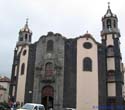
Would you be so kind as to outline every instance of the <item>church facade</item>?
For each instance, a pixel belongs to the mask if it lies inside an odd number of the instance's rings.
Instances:
[[[109,5],[107,11],[102,18],[102,25],[101,38],[102,42],[100,43],[95,40],[91,34],[87,33],[81,36],[74,38],[70,39],[65,37],[58,33],[48,32],[49,34],[41,36],[39,40],[35,43],[31,43],[32,36],[32,32],[28,26],[28,21],[25,25],[19,32],[19,38],[14,51],[14,58],[13,62],[11,79],[10,92],[10,96],[11,100],[20,102],[22,104],[27,102],[40,103],[44,104],[46,110],[49,110],[49,108],[53,108],[55,110],[67,110],[71,108],[78,110],[91,110],[95,109],[100,110],[105,109],[105,110],[109,109],[117,110],[119,106],[122,109],[123,101],[123,96],[124,74],[123,67],[122,58],[120,50],[120,33],[118,27],[118,19],[116,15],[112,13]]]

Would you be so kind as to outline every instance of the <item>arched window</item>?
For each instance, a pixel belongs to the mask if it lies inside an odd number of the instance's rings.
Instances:
[[[105,22],[103,20],[103,28],[105,28]]]
[[[116,21],[114,19],[113,24],[114,28],[116,28]]]
[[[108,29],[111,28],[111,19],[107,19],[107,27]]]
[[[29,34],[25,34],[25,41],[27,41],[28,35]]]
[[[108,46],[107,51],[107,56],[114,56],[114,47],[112,46]]]
[[[43,97],[48,96],[49,96],[53,97],[54,95],[54,90],[52,86],[46,85],[48,86],[43,87],[42,92],[42,96],[45,96]]]
[[[48,40],[47,45],[47,52],[52,52],[53,50],[53,41],[52,40]]]
[[[31,35],[29,35],[29,42],[31,42]]]
[[[25,68],[25,64],[23,63],[21,66],[21,75],[25,74],[24,73]]]
[[[19,41],[23,41],[23,37],[21,37],[20,36]]]
[[[25,56],[27,52],[27,50],[25,48],[23,51],[23,56]]]
[[[83,70],[86,71],[92,71],[92,62],[91,58],[86,57],[86,58],[83,59]]]
[[[108,81],[114,81],[115,79],[115,71],[113,70],[109,70],[108,73],[107,78],[108,76]]]
[[[49,63],[46,63],[45,68],[45,75],[47,76],[51,76],[53,73],[53,64],[51,62],[47,62]]]

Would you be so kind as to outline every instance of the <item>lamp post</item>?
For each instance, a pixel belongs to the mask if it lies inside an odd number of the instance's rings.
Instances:
[[[29,102],[32,102],[32,91],[30,90],[28,91],[29,95]]]

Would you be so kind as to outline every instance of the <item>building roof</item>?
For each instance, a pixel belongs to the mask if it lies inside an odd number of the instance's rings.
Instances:
[[[95,43],[99,44],[98,43],[90,33],[88,33],[88,31],[83,35],[82,35],[76,39],[83,38],[88,38],[86,39],[91,38]]]
[[[0,76],[0,82],[10,82],[10,79],[8,77],[4,76]]]

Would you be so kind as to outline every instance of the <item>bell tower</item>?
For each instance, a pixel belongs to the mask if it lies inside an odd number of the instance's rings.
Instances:
[[[28,22],[28,17],[26,20],[26,23],[22,29],[21,28],[19,32],[19,36],[18,40],[17,45],[28,44],[32,43],[31,42],[32,35],[32,31],[29,29]]]
[[[27,75],[29,75],[28,69],[30,68],[29,66],[29,62],[31,62],[34,60],[28,60],[30,59],[30,55],[33,54],[35,54],[30,51],[34,48],[33,45],[31,43],[32,32],[29,28],[28,24],[28,20],[27,18],[26,23],[22,29],[20,29],[19,34],[18,41],[17,41],[14,53],[14,56],[12,68],[11,81],[10,90],[9,95],[10,93],[10,99],[15,102],[15,101],[19,101],[24,104],[25,100],[29,100],[31,99],[24,99],[25,92],[27,94],[27,91],[25,91],[26,86],[27,82],[26,83],[27,79],[26,81],[27,77]],[[32,98],[30,97],[27,95],[29,98]],[[30,87],[32,87],[31,85]]]
[[[122,63],[122,59],[120,49],[120,39],[119,41],[120,36],[120,32],[118,28],[118,19],[116,15],[112,13],[111,9],[110,8],[110,3],[108,3],[108,8],[106,13],[102,18],[102,29],[101,33],[102,43],[106,48],[105,52],[106,54],[106,62],[107,66],[106,73],[107,79],[106,77],[107,87],[107,107],[113,108],[113,109],[117,110],[117,108],[115,107],[122,107],[123,98],[122,95],[122,90],[124,81],[123,80],[123,74]],[[119,109],[123,110],[121,108]]]
[[[107,34],[111,34],[109,33],[114,34],[116,34],[118,38],[119,36],[120,38],[120,33],[118,27],[118,19],[116,15],[112,13],[111,9],[110,8],[110,3],[108,3],[108,8],[106,13],[102,18],[102,30],[101,34],[102,38]]]

